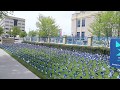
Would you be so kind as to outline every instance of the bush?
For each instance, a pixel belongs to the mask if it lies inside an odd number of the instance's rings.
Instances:
[[[107,55],[110,55],[110,49],[106,47],[98,47],[86,46],[82,46],[72,45],[58,44],[45,43],[31,42],[25,41],[21,43],[26,43],[31,44],[44,46],[56,48],[61,49],[65,49],[73,51],[73,50],[78,51],[91,53],[95,54],[95,53]]]

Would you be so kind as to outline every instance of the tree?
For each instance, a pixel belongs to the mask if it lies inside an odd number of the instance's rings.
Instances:
[[[54,19],[51,17],[50,16],[46,17],[42,15],[39,15],[38,19],[38,23],[37,21],[36,25],[38,29],[38,36],[41,37],[45,38],[52,37],[57,37],[59,33],[59,28],[56,24]]]
[[[104,35],[102,32],[103,26],[102,27],[103,23],[102,25],[100,15],[98,15],[95,17],[95,21],[92,23],[91,23],[89,31],[90,32],[94,35],[98,37],[98,40],[100,40],[100,37]]]
[[[117,31],[117,36],[120,37],[120,11],[114,11],[113,24],[114,22],[114,31]]]
[[[23,38],[23,42],[24,41],[24,37],[28,36],[27,35],[26,31],[21,31],[20,33],[20,37]]]
[[[4,18],[5,17],[9,15],[7,14],[13,14],[13,11],[0,11],[0,18]]]
[[[33,30],[28,32],[28,36],[30,37],[30,42],[32,39],[32,37],[36,36],[37,32]]]
[[[35,33],[37,32],[33,30],[28,32],[28,36],[32,37],[36,36],[37,33]]]
[[[12,33],[10,34],[14,36],[15,39],[16,35],[19,35],[21,31],[21,29],[19,27],[15,26],[14,26],[10,32]]]
[[[0,27],[0,37],[4,32],[4,31],[2,27]]]
[[[114,22],[113,21],[114,15],[114,11],[105,11],[107,12],[103,12],[97,15],[94,22],[91,24],[92,34],[96,35],[96,36],[100,37],[101,35],[106,37],[107,39],[108,46],[109,44],[108,37],[110,37],[112,36],[112,31],[114,27]]]

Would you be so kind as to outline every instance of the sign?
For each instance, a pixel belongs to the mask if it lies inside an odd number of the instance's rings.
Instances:
[[[110,46],[110,66],[113,67],[120,68],[120,39],[111,39]]]

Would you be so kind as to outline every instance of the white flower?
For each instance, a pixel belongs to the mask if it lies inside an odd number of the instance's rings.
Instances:
[[[118,72],[120,72],[120,69],[117,69]]]
[[[117,79],[120,79],[120,75],[119,76],[118,74]]]

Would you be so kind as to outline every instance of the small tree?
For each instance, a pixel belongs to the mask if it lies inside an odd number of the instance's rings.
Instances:
[[[36,31],[33,30],[28,32],[28,36],[32,37],[36,36]]]
[[[50,16],[48,17],[42,16],[44,15],[39,15],[38,19],[38,23],[37,21],[36,25],[38,29],[38,34],[40,37],[47,38],[54,37],[58,36],[59,32],[59,28],[56,24],[55,20],[51,17]]]
[[[37,32],[33,30],[28,32],[28,36],[32,39],[32,37],[36,36]]]
[[[15,26],[14,26],[11,31],[11,35],[13,35],[15,39],[16,35],[19,35],[21,31],[19,27]]]
[[[114,25],[113,19],[114,15],[114,11],[106,11],[101,13],[97,15],[96,14],[96,19],[95,20],[91,25],[91,29],[93,30],[92,33],[93,34],[99,37],[101,36],[101,35],[106,37],[107,39],[107,47],[109,44],[108,37],[111,37],[112,36],[112,32]]]
[[[27,35],[26,31],[21,31],[20,33],[20,37],[23,38],[23,42],[24,41],[24,37],[28,36]]]

